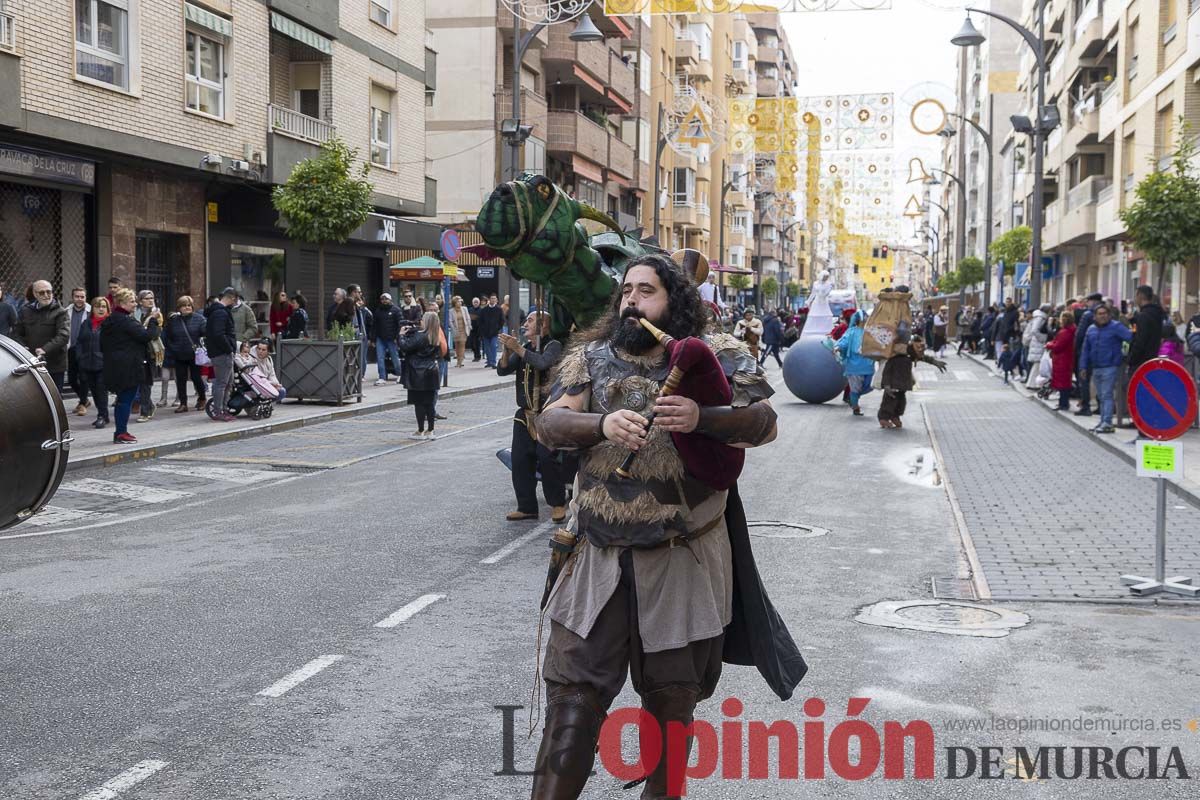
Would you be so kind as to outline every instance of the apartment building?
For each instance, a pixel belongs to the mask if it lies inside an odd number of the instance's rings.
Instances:
[[[483,198],[500,182],[522,172],[545,174],[577,199],[609,214],[631,232],[641,226],[642,208],[651,185],[652,140],[648,119],[650,103],[650,26],[648,17],[606,17],[599,3],[589,9],[591,20],[606,38],[601,42],[576,42],[571,39],[575,21],[545,27],[530,42],[520,61],[519,120],[532,128],[513,165],[509,146],[499,134],[503,120],[512,119],[514,28],[524,37],[531,27],[494,0],[447,0],[428,4],[427,21],[439,59],[440,79],[455,90],[434,93],[428,112],[426,142],[432,173],[439,185],[438,223],[466,229],[473,223]],[[505,290],[495,267],[468,256],[460,260],[473,294]]]
[[[1001,212],[1011,208],[1012,185],[1005,182],[1005,145],[1020,149],[1018,139],[1006,135],[1011,132],[1010,115],[1020,112],[1024,98],[1018,88],[1023,40],[1010,27],[991,18],[980,15],[974,20],[987,38],[983,45],[962,50],[959,55],[957,112],[991,133],[992,201],[992,220],[987,219],[987,183],[989,150],[982,136],[968,123],[951,115],[943,132],[944,140],[941,169],[961,180],[961,187],[951,178],[935,173],[934,200],[948,209],[948,225],[940,231],[945,242],[939,251],[939,275],[957,269],[957,261],[964,256],[986,257],[988,225],[992,225],[992,238],[1012,225],[997,225],[997,219],[1010,220],[1011,214]],[[1015,18],[1021,15],[1022,0],[993,0],[988,6],[989,10]],[[997,284],[993,289],[993,298],[1000,289]]]
[[[21,288],[36,278],[49,278],[62,296],[78,285],[98,294],[111,274],[130,286],[152,289],[165,308],[180,294],[202,297],[230,283],[255,302],[283,288],[317,298],[316,247],[287,240],[270,200],[270,186],[284,182],[299,160],[317,154],[320,143],[339,135],[369,163],[375,213],[346,243],[328,248],[326,283],[331,287],[355,282],[376,293],[388,284],[385,248],[391,244],[437,242],[437,230],[408,218],[433,211],[434,183],[426,177],[423,135],[426,92],[433,88],[433,54],[426,46],[423,5],[393,0],[265,0],[6,0],[0,13],[0,171],[0,281]]]
[[[1134,201],[1134,188],[1154,170],[1170,168],[1169,156],[1182,134],[1179,123],[1182,117],[1191,127],[1189,136],[1200,132],[1200,3],[1188,0],[1076,0],[1047,3],[1045,11],[1050,66],[1046,101],[1057,105],[1062,124],[1047,139],[1046,150],[1043,298],[1056,302],[1098,290],[1111,298],[1132,298],[1133,287],[1144,282],[1157,286],[1162,266],[1150,262],[1126,241],[1126,231],[1118,213]],[[1196,260],[1172,270],[1162,289],[1164,306],[1189,316],[1199,308],[1200,268]],[[1028,220],[1033,177],[1021,175],[1016,160],[1028,160],[1010,143],[1004,144],[1014,154],[1015,201],[1020,204],[1011,217],[1018,222]],[[1030,57],[1023,55],[1020,70],[1025,110],[1032,115],[1035,75]],[[1024,10],[1024,20],[1032,25],[1035,19],[1032,2]]]

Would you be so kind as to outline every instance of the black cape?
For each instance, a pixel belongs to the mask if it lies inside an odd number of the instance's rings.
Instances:
[[[747,522],[736,484],[728,493],[725,516],[732,556],[733,574],[732,619],[725,629],[722,661],[731,664],[756,667],[770,688],[784,701],[790,699],[795,688],[807,672],[808,667],[785,624],[768,597],[758,572],[750,542]]]

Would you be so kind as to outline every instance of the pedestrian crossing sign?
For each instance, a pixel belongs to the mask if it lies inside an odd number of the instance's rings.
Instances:
[[[1016,270],[1016,281],[1015,286],[1019,289],[1031,289],[1030,276],[1030,266],[1028,262],[1019,262],[1015,264]]]

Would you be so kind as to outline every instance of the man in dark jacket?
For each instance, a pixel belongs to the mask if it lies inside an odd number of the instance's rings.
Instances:
[[[478,329],[481,306],[481,301],[479,297],[473,298],[468,312],[471,326],[471,331],[468,337],[467,346],[473,353],[473,362],[478,362],[482,359],[480,338]]]
[[[1165,313],[1154,296],[1153,289],[1147,285],[1137,286],[1135,293],[1135,300],[1138,310],[1134,316],[1134,334],[1129,351],[1129,369],[1131,373],[1148,360],[1157,357],[1162,341],[1163,324]]]
[[[68,312],[55,301],[51,284],[43,279],[33,283],[34,302],[21,307],[13,337],[21,342],[35,356],[44,358],[47,370],[57,388],[61,392],[68,366],[67,352],[70,336],[70,324]]]
[[[782,368],[782,361],[780,357],[780,352],[783,340],[783,328],[777,312],[768,312],[763,320],[764,326],[762,340],[764,348],[759,360],[760,365],[764,364],[767,357],[773,355],[779,367]]]
[[[205,309],[206,326],[205,344],[214,374],[212,385],[212,399],[214,406],[212,417],[213,421],[229,422],[235,419],[226,409],[232,386],[233,359],[237,349],[235,326],[229,309],[237,301],[237,291],[232,287],[225,287],[218,300]]]
[[[979,332],[982,339],[982,348],[984,355],[984,360],[990,360],[994,359],[994,350],[992,346],[993,339],[992,332],[996,317],[996,310],[994,305],[990,306],[980,322]]]
[[[506,516],[509,521],[537,520],[540,512],[536,497],[537,473],[541,473],[543,494],[548,505],[552,506],[552,521],[561,522],[565,520],[567,474],[570,470],[561,459],[573,460],[573,455],[565,452],[553,453],[533,439],[529,430],[529,421],[539,413],[548,397],[551,383],[549,372],[562,358],[563,348],[560,342],[550,337],[550,316],[533,311],[523,326],[527,342],[523,345],[516,337],[500,334],[503,346],[498,374],[502,376],[516,374],[516,393],[518,408],[514,417],[511,451],[512,461],[512,480],[518,508]]]
[[[394,359],[397,371],[397,383],[402,372],[400,363],[401,359],[397,345],[400,329],[406,323],[405,318],[399,307],[394,304],[390,293],[383,293],[380,298],[380,306],[374,317],[374,328],[378,375],[377,386],[386,384],[388,379],[388,367],[389,359]]]
[[[16,325],[18,317],[16,308],[7,295],[5,291],[4,286],[0,283],[0,336],[11,336],[13,329]]]
[[[1079,362],[1082,356],[1088,328],[1094,323],[1094,311],[1101,303],[1103,299],[1101,293],[1093,293],[1086,297],[1087,307],[1078,319],[1075,337],[1075,354],[1077,381],[1079,390],[1080,408],[1075,412],[1075,416],[1090,416],[1092,412],[1090,401],[1090,384],[1080,373]]]
[[[87,301],[85,288],[78,287],[72,290],[72,305],[66,309],[69,317],[68,369],[67,378],[69,384],[78,398],[78,402],[74,412],[78,415],[84,415],[88,407],[88,382],[77,364],[75,348],[82,326],[89,324],[90,305]]]
[[[504,325],[504,317],[503,312],[498,303],[498,294],[490,294],[487,305],[480,309],[479,322],[480,337],[486,358],[486,367],[491,368],[497,368],[497,358],[498,336]]]
[[[995,339],[997,358],[1001,347],[1014,336],[1019,336],[1019,312],[1014,301],[1010,298],[1005,301],[1004,308],[996,324],[996,339]]]
[[[1200,312],[1191,318],[1186,328],[1185,337],[1185,341],[1190,352],[1198,358],[1200,358]]]

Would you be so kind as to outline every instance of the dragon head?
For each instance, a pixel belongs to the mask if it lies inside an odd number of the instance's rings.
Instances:
[[[590,219],[601,223],[625,237],[616,220],[590,206],[572,199],[549,179],[540,175],[526,174],[515,180],[500,184],[486,200],[477,217],[476,228],[491,251],[512,263],[516,260],[519,271],[526,272],[539,264],[549,269],[557,268],[572,260],[576,248],[586,244],[585,233],[575,225],[581,219]]]

